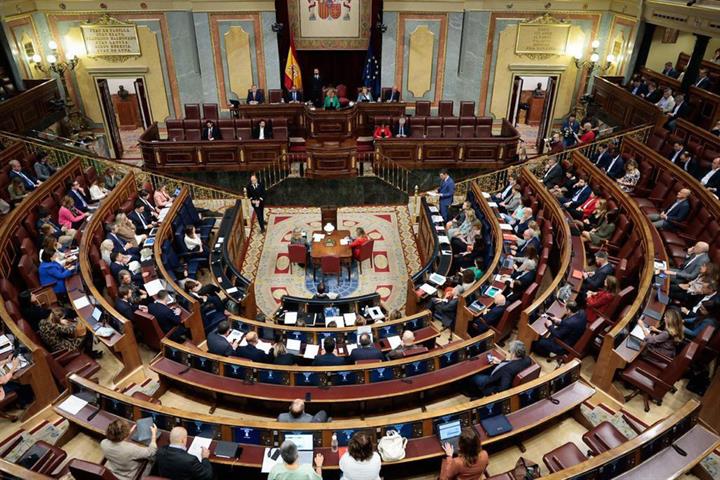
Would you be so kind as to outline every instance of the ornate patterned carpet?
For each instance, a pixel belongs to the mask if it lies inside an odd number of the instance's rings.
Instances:
[[[356,296],[378,291],[388,310],[403,309],[406,298],[406,282],[409,274],[420,269],[420,262],[407,207],[391,206],[342,208],[338,210],[339,229],[354,231],[356,227],[362,227],[375,242],[372,269],[368,260],[363,263],[363,274],[359,273],[357,265],[353,264],[349,281],[346,268],[340,278],[333,275],[326,276],[325,281],[328,291],[337,293],[342,297]],[[272,314],[277,308],[284,294],[311,298],[323,276],[319,269],[314,282],[312,268],[305,269],[297,265],[290,266],[287,250],[291,233],[295,227],[300,227],[310,235],[312,231],[321,229],[320,210],[316,208],[266,208],[267,227],[265,236],[261,235],[256,222],[254,222],[242,270],[244,276],[255,279],[255,294],[258,308],[267,315]]]

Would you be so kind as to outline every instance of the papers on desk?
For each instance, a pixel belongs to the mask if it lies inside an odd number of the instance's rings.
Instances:
[[[269,354],[269,353],[272,348],[272,343],[262,341],[262,340],[258,339],[258,342],[255,347],[263,351],[264,353]],[[243,346],[247,345],[247,341],[245,337],[244,336],[239,346]]]
[[[311,344],[306,344],[305,350],[303,356],[305,358],[309,359],[313,359],[318,355],[319,351],[319,345]]]
[[[512,231],[512,226],[506,223],[500,223],[500,226],[501,230],[510,231]]]
[[[279,457],[279,448],[265,448],[263,456],[263,460],[261,468],[261,473],[269,473],[273,468],[278,461]]]
[[[436,232],[443,232],[445,229],[444,225],[438,224],[434,226],[436,227],[435,228]]]
[[[166,207],[160,210],[158,217],[158,219],[161,223],[164,220],[170,209],[170,207]]]
[[[156,279],[144,284],[144,288],[148,295],[152,297],[156,295],[160,291],[164,289],[164,286],[161,279]]]
[[[354,326],[356,321],[357,317],[355,313],[345,313],[344,315],[343,313],[343,319],[346,327],[347,326]]]
[[[297,312],[285,312],[284,317],[284,324],[289,325],[293,325],[297,324]]]
[[[78,310],[79,310],[90,305],[90,301],[86,295],[83,295],[83,296],[76,299],[73,302],[74,307]]]
[[[208,438],[196,436],[190,446],[187,451],[188,454],[193,455],[197,457],[198,461],[202,461],[202,448],[210,449],[209,448],[213,438]]]
[[[432,215],[431,218],[432,222],[435,223],[444,223],[444,219],[442,216],[438,215]]]
[[[226,290],[227,295],[228,294],[232,294],[237,292],[238,290],[238,288],[236,287],[232,287]]]
[[[380,307],[379,306],[375,306],[368,309],[368,312],[371,318],[376,321],[378,320],[382,320],[385,318],[383,313]],[[368,330],[370,330],[370,328],[368,325]]]
[[[446,281],[446,277],[442,275],[436,273],[432,273],[429,277],[429,281],[439,286],[444,285]]]
[[[325,234],[319,233],[314,233],[313,236],[313,242],[319,242],[323,240],[325,238]]]
[[[496,208],[498,207],[497,203],[493,202],[488,202],[488,205],[492,208]]]
[[[437,292],[437,288],[436,288],[431,285],[427,283],[425,283],[418,288],[428,295],[432,295],[436,293]]]
[[[667,264],[665,261],[655,260],[654,263],[654,269],[662,271],[667,270]]]
[[[115,333],[114,329],[110,327],[103,326],[103,327],[98,328],[95,332],[96,335],[101,338],[108,338],[112,337]]]
[[[295,352],[299,353],[301,349],[301,341],[296,339],[287,339],[286,342],[286,346],[288,351],[295,353]]]
[[[88,403],[87,401],[81,398],[74,395],[70,395],[67,399],[65,399],[62,403],[58,405],[58,408],[72,415],[77,415]]]
[[[452,251],[450,250],[442,250],[440,251],[441,255],[446,256],[452,256]]]
[[[335,315],[336,316],[328,316],[325,318],[325,322],[326,326],[330,324],[330,322],[334,322],[336,327],[341,328],[345,326],[344,324],[344,320],[343,316],[339,316]]]
[[[432,205],[428,207],[428,208],[431,213],[438,213],[439,211],[437,207]]]
[[[391,349],[395,349],[396,348],[402,344],[402,341],[399,335],[395,335],[393,336],[387,337],[387,342],[388,340]]]
[[[357,348],[357,344],[353,343],[349,343],[345,345],[346,350],[348,355],[355,349]]]
[[[0,338],[0,354],[3,354],[13,349],[13,344],[10,340],[6,335],[1,335]]]
[[[432,190],[427,192],[427,195],[433,197],[437,197],[441,195],[436,191],[434,190]]]
[[[486,198],[486,199],[491,197],[492,196],[488,193],[483,191],[484,192],[481,192],[483,197]]]
[[[645,339],[645,335],[643,329],[638,325],[636,325],[631,332],[630,335],[636,338],[641,341]]]
[[[242,339],[244,334],[240,331],[233,328],[227,338],[228,342],[232,343],[236,340],[238,340]]]
[[[351,241],[350,239],[346,237],[347,238],[340,239],[340,245],[344,245],[342,246],[348,245],[352,242]]]
[[[440,236],[439,234],[438,238],[438,242],[441,244],[450,244],[450,241],[448,237],[446,236]]]

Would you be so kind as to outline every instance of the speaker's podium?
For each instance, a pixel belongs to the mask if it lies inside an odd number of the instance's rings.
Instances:
[[[357,157],[357,143],[355,139],[351,138],[340,140],[329,140],[309,139],[307,142],[307,157],[306,176],[312,178],[333,178],[340,177],[357,176],[358,172]]]

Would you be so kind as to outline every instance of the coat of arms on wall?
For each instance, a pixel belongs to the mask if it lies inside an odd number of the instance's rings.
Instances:
[[[296,48],[299,50],[306,49],[367,49],[370,34],[371,0],[289,0],[288,5],[289,21]]]

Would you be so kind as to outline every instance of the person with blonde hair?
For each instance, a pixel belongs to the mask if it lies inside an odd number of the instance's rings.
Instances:
[[[645,334],[645,338],[644,342],[647,348],[647,354],[644,350],[641,356],[651,356],[654,352],[669,358],[674,358],[677,352],[677,348],[685,338],[683,320],[681,315],[676,309],[667,309],[663,317],[663,321],[660,328],[647,325],[644,321],[640,320],[638,324]]]

